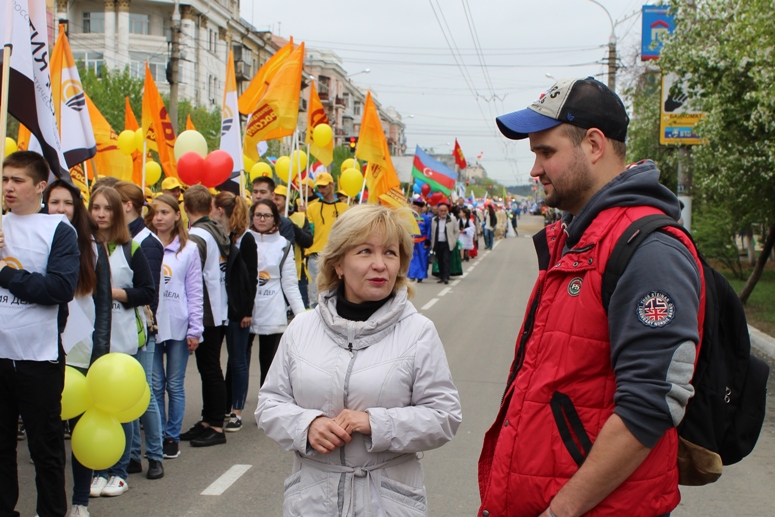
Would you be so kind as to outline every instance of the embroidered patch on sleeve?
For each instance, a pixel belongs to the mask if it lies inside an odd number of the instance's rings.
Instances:
[[[675,306],[670,296],[665,293],[658,291],[653,291],[646,295],[639,301],[636,312],[638,319],[645,325],[652,328],[660,328],[665,326],[671,322],[675,315]]]

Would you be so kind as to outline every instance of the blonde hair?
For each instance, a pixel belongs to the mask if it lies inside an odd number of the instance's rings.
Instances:
[[[320,255],[320,265],[317,279],[318,291],[323,291],[338,288],[341,283],[335,269],[341,262],[348,251],[366,241],[376,231],[382,232],[383,244],[398,241],[400,265],[393,292],[397,291],[403,287],[407,287],[409,296],[413,296],[413,289],[406,277],[413,252],[412,221],[414,216],[408,208],[394,209],[379,205],[356,205],[340,215],[333,224],[326,244]]]

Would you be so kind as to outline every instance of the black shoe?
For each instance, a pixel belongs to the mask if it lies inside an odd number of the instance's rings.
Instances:
[[[435,283],[443,283],[443,281],[444,280],[440,279]]]
[[[207,447],[226,443],[225,433],[221,432],[218,432],[211,428],[208,428],[202,435],[195,439],[190,442],[192,447]]]
[[[422,283],[423,279],[419,279],[418,278],[417,283]]]
[[[209,429],[203,425],[202,421],[199,421],[192,427],[188,431],[180,434],[180,440],[185,441],[189,441],[195,439],[199,437]]]
[[[149,465],[147,473],[147,479],[161,479],[164,475],[164,471],[163,466],[161,461],[152,459],[149,459]]]
[[[238,417],[233,412],[227,422],[223,428],[225,432],[237,432],[241,430],[242,426],[242,419]]]
[[[443,282],[444,284],[448,284],[449,282],[449,280],[444,280]]]
[[[172,459],[177,458],[180,454],[179,447],[179,443],[170,438],[166,438],[163,443],[163,457],[166,459]]]
[[[136,460],[131,458],[129,464],[127,468],[127,474],[141,473],[142,471],[142,465],[141,461]]]

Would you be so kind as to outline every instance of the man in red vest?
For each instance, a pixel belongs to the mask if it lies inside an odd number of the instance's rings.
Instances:
[[[528,108],[497,118],[498,127],[508,139],[528,139],[536,160],[530,174],[543,185],[547,206],[565,211],[562,220],[550,225],[534,237],[540,272],[529,302],[499,413],[486,435],[479,463],[480,517],[552,517],[603,516],[656,517],[667,515],[679,504],[676,429],[694,392],[691,384],[704,316],[704,284],[696,250],[680,230],[671,228],[651,234],[637,249],[611,297],[608,314],[601,303],[602,276],[616,241],[632,221],[651,214],[666,214],[677,220],[680,216],[678,199],[658,182],[659,172],[648,159],[628,169],[625,165],[625,140],[629,119],[620,98],[600,81],[590,78],[560,80]]]

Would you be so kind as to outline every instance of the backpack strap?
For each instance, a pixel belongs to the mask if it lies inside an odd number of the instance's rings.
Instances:
[[[132,245],[132,240],[122,244],[122,250],[127,263],[131,268],[133,252]]]
[[[189,234],[189,240],[193,241],[197,246],[199,253],[201,265],[203,269],[205,265],[207,256],[207,249],[205,240],[201,236],[197,235],[193,235]]]
[[[680,229],[689,235],[685,228],[672,218],[663,214],[655,214],[640,218],[632,223],[622,234],[618,240],[608,260],[603,277],[601,296],[604,309],[607,314],[611,297],[621,276],[634,253],[645,238],[658,229],[665,227],[674,227]]]
[[[290,249],[293,247],[290,243],[284,247],[282,256],[279,267],[280,269],[280,279],[282,279],[282,273],[283,267],[287,257],[289,255]]]

